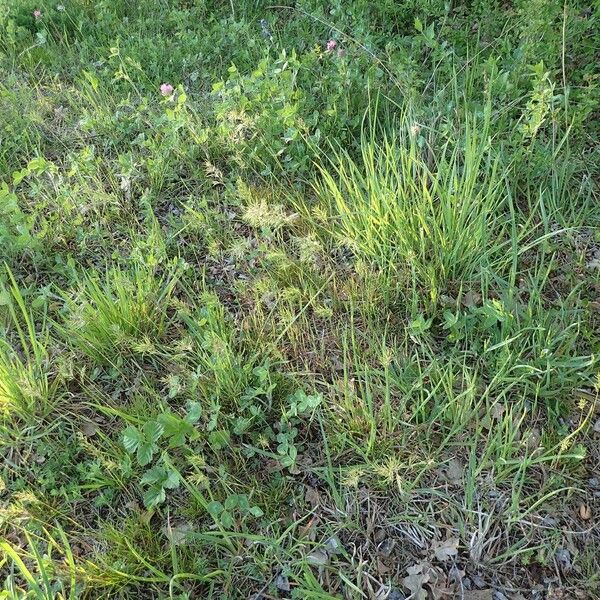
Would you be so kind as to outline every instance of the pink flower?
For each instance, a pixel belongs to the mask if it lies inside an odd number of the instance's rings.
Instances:
[[[333,39],[331,39],[327,42],[326,46],[326,50],[327,52],[331,52],[336,49],[337,45],[337,41]]]
[[[33,11],[33,17],[37,20],[41,19],[42,15],[41,11],[38,9],[37,9]]]
[[[173,94],[174,88],[171,84],[167,83],[163,83],[160,87],[160,91],[163,96],[169,96]]]

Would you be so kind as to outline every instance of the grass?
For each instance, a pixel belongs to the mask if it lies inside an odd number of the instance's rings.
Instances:
[[[443,143],[438,157],[428,148],[419,149],[417,140],[419,125],[413,125],[411,140],[384,140],[382,147],[370,140],[363,139],[358,165],[346,152],[334,154],[332,171],[324,167],[315,193],[324,207],[331,203],[331,223],[326,234],[350,245],[356,254],[375,262],[383,268],[407,269],[418,286],[429,289],[434,303],[452,281],[476,277],[502,253],[506,259],[502,242],[505,238],[502,214],[508,212],[507,201],[503,196],[503,176],[497,172],[497,165],[486,158],[490,124],[482,123],[480,134],[476,122],[466,126],[456,147],[450,149],[449,142]],[[405,135],[411,135],[411,129],[404,127]]]
[[[136,352],[152,351],[154,341],[160,340],[167,330],[167,309],[169,298],[176,283],[176,276],[169,273],[164,275],[156,274],[146,267],[135,267],[125,272],[118,268],[108,272],[102,284],[95,275],[84,275],[81,301],[66,295],[69,314],[64,329],[64,336],[82,352],[97,362],[111,364],[113,359],[131,351]]]
[[[12,344],[3,339],[0,351],[0,405],[3,413],[13,413],[22,417],[39,412],[47,412],[51,409],[52,401],[56,388],[47,370],[49,333],[47,324],[44,318],[37,328],[33,316],[26,305],[14,276],[8,271],[10,289],[5,287],[2,292],[6,302],[9,321],[13,331]]]
[[[600,385],[598,150],[597,10],[579,2],[449,3],[420,0],[416,3],[300,1],[286,7],[260,2],[0,1],[0,398],[0,598],[154,598],[379,598],[600,598],[598,408]]]

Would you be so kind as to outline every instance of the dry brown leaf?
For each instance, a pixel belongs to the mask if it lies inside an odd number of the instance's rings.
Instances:
[[[448,573],[449,581],[452,583],[460,584],[466,575],[466,571],[458,568],[456,564],[453,564]]]
[[[429,574],[430,580],[427,585],[431,594],[432,600],[441,600],[445,599],[448,600],[453,597],[453,591],[448,586],[448,581],[446,576],[442,570],[438,568],[429,568]]]
[[[592,511],[590,507],[584,503],[580,503],[578,511],[579,515],[581,519],[586,521],[591,519],[592,517]]]
[[[555,554],[555,559],[561,569],[563,573],[568,573],[572,568],[571,554],[569,550],[565,548],[559,548]]]
[[[299,528],[298,532],[298,536],[301,538],[307,537],[311,541],[315,539],[316,535],[316,525],[318,521],[318,517],[313,516],[306,524]]]
[[[283,574],[279,574],[276,579],[275,583],[278,590],[286,592],[290,592],[291,588],[288,577],[287,576]]]
[[[379,558],[378,557],[376,561],[377,563],[377,571],[378,575],[383,576],[390,572],[390,568],[384,561]]]
[[[532,451],[539,448],[541,437],[540,430],[534,427],[528,433],[526,439],[526,443],[529,450]]]
[[[306,558],[307,562],[313,565],[318,566],[322,566],[326,565],[329,561],[329,557],[326,551],[322,549],[317,548],[310,553]]]
[[[327,541],[325,545],[326,551],[331,555],[335,555],[343,552],[343,547],[341,542],[337,536],[331,536]]]
[[[463,462],[456,458],[450,460],[446,469],[446,477],[450,483],[457,485],[463,482],[463,477],[465,468]]]
[[[373,538],[374,542],[378,544],[386,539],[387,535],[387,534],[386,530],[382,528],[379,528],[375,530],[373,534]]]
[[[502,404],[497,401],[491,407],[491,411],[490,411],[493,418],[497,420],[501,420],[504,414],[505,409],[503,404]]]
[[[468,291],[462,298],[461,302],[462,302],[463,306],[468,307],[466,308],[471,308],[477,305],[481,300],[481,295],[477,293],[472,291]]]
[[[411,593],[412,597],[416,600],[427,600],[428,593],[423,588],[424,584],[428,582],[429,580],[428,566],[421,563],[408,568],[407,569],[408,576],[402,579],[403,584]]]
[[[161,529],[165,535],[174,546],[178,546],[183,545],[189,540],[189,535],[193,530],[192,524],[187,523],[181,523],[183,524],[176,525],[172,527],[166,526]]]
[[[307,486],[305,496],[305,500],[313,509],[317,508],[320,504],[320,495],[318,491],[314,488],[310,486]]]
[[[97,432],[98,430],[98,425],[95,423],[91,421],[86,421],[82,426],[82,432],[86,437],[90,437],[94,436]]]
[[[428,561],[424,561],[406,569],[409,576],[403,578],[403,584],[411,593],[411,599],[420,600],[425,600],[431,597],[434,600],[440,600],[451,597],[452,592],[447,586],[447,578],[443,571],[437,567],[433,567]]]
[[[386,558],[390,556],[396,544],[395,540],[388,538],[379,545],[377,549],[378,554],[383,557]]]
[[[433,542],[432,549],[434,554],[437,559],[441,561],[445,561],[452,557],[457,555],[458,551],[458,546],[459,542],[458,538],[450,538],[440,542]]]

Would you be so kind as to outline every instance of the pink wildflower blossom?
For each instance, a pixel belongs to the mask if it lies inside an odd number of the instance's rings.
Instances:
[[[336,49],[337,45],[337,41],[333,39],[331,39],[327,42],[326,46],[326,50],[327,52],[331,52]]]
[[[163,96],[169,96],[173,94],[174,89],[172,85],[167,83],[163,83],[160,87],[160,91]]]
[[[41,11],[38,9],[37,9],[33,11],[33,17],[37,20],[41,19],[42,15]]]

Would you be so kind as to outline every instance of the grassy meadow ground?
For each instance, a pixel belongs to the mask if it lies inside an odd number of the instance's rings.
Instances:
[[[0,0],[0,599],[192,599],[547,600],[600,598],[600,133],[600,4],[581,0],[447,0],[288,0],[280,6],[261,0]]]

